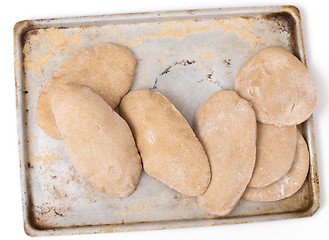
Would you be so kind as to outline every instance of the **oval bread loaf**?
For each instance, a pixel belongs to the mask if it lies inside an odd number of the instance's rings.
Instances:
[[[201,195],[207,188],[211,177],[208,159],[200,143],[187,122],[184,118],[168,99],[158,92],[153,92],[149,90],[140,89],[128,93],[122,100],[120,106],[120,114],[128,123],[131,128],[142,159],[143,165],[145,172],[179,192],[185,195],[192,196]]]
[[[107,43],[109,44],[105,44],[83,49],[75,54],[72,58],[67,59],[57,70],[49,81],[45,85],[42,92],[39,97],[37,106],[36,119],[37,124],[50,136],[54,138],[60,138],[61,136],[56,124],[55,119],[50,106],[50,100],[52,92],[56,85],[65,84],[78,84],[83,85],[91,89],[99,95],[114,109],[119,103],[122,97],[127,93],[131,86],[133,79],[136,61],[132,53],[127,48],[114,44]]]
[[[210,184],[206,192],[202,195],[198,197],[198,205],[203,209],[209,213],[222,216],[228,214],[234,207],[241,197],[251,178],[255,163],[256,153],[256,120],[255,113],[250,103],[238,96],[237,92],[223,90],[215,93],[208,98],[198,110],[194,119],[194,125],[196,134],[203,146],[209,159],[212,175]]]
[[[121,197],[125,197],[131,194],[135,189],[138,182],[142,166],[140,158],[130,129],[126,122],[99,96],[87,87],[75,85],[67,85],[58,85],[54,90],[50,103],[59,130],[63,138],[64,146],[72,164],[78,173],[88,178],[93,186],[98,190],[112,196]]]

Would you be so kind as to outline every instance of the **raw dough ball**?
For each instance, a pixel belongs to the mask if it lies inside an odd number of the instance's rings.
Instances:
[[[256,131],[257,129],[255,113],[250,103],[238,96],[237,92],[231,91],[218,91],[209,97],[198,110],[194,119],[194,123],[196,134],[203,146],[209,159],[212,175],[210,184],[206,192],[198,198],[198,203],[200,207],[209,213],[222,216],[228,214],[234,207],[242,195],[251,178],[255,163],[256,153]]]
[[[169,100],[160,93],[142,89],[129,92],[122,100],[120,106],[120,114],[128,123],[132,130],[134,136],[142,159],[145,172],[179,192],[185,195],[192,196],[200,195],[205,192],[209,184],[211,175],[208,159],[201,144],[185,119]]]
[[[265,124],[257,123],[257,141],[256,162],[252,177],[249,183],[248,187],[264,187],[280,179],[286,175],[291,167],[295,156],[296,144],[297,133],[296,126],[279,127],[274,125]]]
[[[125,197],[131,194],[135,189],[138,183],[141,170],[141,161],[130,129],[126,122],[98,95],[88,88],[76,85],[60,85],[55,88],[50,100],[51,108],[54,114],[58,128],[63,138],[65,148],[73,166],[80,174],[88,178],[95,188],[112,196],[121,197]]]
[[[316,89],[314,81],[304,65],[291,53],[280,47],[269,47],[262,50],[250,58],[239,71],[236,78],[235,89],[239,95],[247,100],[252,102],[255,110],[258,121],[269,124],[288,126],[291,125],[296,125],[303,122],[309,118],[313,111],[316,105]]]
[[[39,97],[36,115],[36,122],[48,135],[54,138],[60,138],[61,136],[56,124],[55,119],[50,107],[50,102],[51,94],[56,85],[70,83],[79,84],[90,88],[99,95],[114,109],[119,103],[121,99],[129,90],[133,80],[136,61],[133,55],[127,48],[117,45],[110,43],[84,49],[83,49],[73,56],[64,62],[45,85],[42,92]]]
[[[287,175],[282,178],[278,181],[267,186],[263,188],[247,188],[243,196],[244,199],[255,201],[276,201],[291,196],[299,190],[303,184],[307,175],[309,167],[309,154],[307,144],[302,136],[298,130],[297,133],[297,145],[296,152],[293,164]]]

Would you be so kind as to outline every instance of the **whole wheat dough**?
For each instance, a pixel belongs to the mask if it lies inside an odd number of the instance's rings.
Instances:
[[[255,166],[252,177],[247,187],[264,187],[280,179],[286,175],[291,167],[295,156],[296,144],[297,133],[296,126],[292,126],[280,127],[273,125],[265,124],[261,123],[257,123],[257,142],[256,161]]]
[[[228,214],[234,207],[241,197],[251,178],[255,163],[256,153],[256,130],[257,130],[255,113],[249,102],[239,97],[237,93],[233,91],[226,91],[222,90],[215,93],[208,98],[198,110],[194,119],[194,126],[196,134],[203,146],[209,159],[212,175],[210,184],[206,192],[198,198],[198,205],[203,209],[209,213],[222,216]]]
[[[127,48],[117,45],[109,43],[88,48],[83,49],[76,53],[73,57],[68,59],[59,67],[50,80],[47,81],[39,98],[37,106],[36,119],[37,124],[50,136],[54,138],[60,138],[61,136],[56,124],[55,119],[50,107],[50,96],[55,85],[69,83],[73,83],[83,85],[90,88],[99,95],[114,109],[119,103],[121,99],[128,91],[132,83],[136,61],[132,53]]]
[[[160,93],[148,90],[140,89],[128,93],[122,100],[120,106],[120,114],[128,123],[131,128],[137,144],[142,160],[145,172],[179,192],[185,195],[192,196],[200,195],[205,192],[209,184],[211,175],[208,159],[201,144],[185,119],[169,100]]]
[[[286,198],[294,194],[300,189],[304,182],[308,172],[309,166],[309,154],[307,145],[304,139],[301,134],[297,130],[297,146],[294,161],[291,168],[286,176],[275,182],[263,188],[247,188],[243,196],[244,199],[255,201],[275,201]]]
[[[280,47],[269,47],[262,50],[250,58],[239,71],[236,78],[235,89],[240,96],[253,103],[257,118],[257,120],[263,123],[286,126],[300,124],[309,118],[315,108],[317,99],[315,83],[304,65],[291,53]]]
[[[93,186],[98,190],[109,195],[123,198],[131,194],[135,189],[138,182],[142,166],[140,158],[130,129],[126,122],[99,96],[87,87],[75,85],[64,85],[66,84],[55,87],[50,101],[52,110],[54,114],[58,128],[63,138],[64,146],[72,164],[78,173],[88,178]]]

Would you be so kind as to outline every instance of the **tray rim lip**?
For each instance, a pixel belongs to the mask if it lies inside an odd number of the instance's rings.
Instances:
[[[263,215],[209,219],[173,220],[171,225],[167,225],[162,222],[140,222],[123,226],[106,224],[104,225],[69,227],[62,228],[38,229],[29,221],[28,204],[28,199],[23,197],[28,193],[24,190],[27,189],[26,172],[24,165],[26,156],[25,151],[25,135],[23,119],[24,114],[20,108],[24,101],[21,83],[24,81],[24,73],[22,47],[22,38],[29,30],[65,26],[69,27],[80,26],[91,26],[100,25],[114,21],[141,19],[146,20],[154,18],[157,19],[172,17],[174,19],[181,17],[206,16],[212,14],[222,16],[242,15],[274,13],[287,13],[295,20],[297,45],[298,53],[301,61],[306,65],[306,59],[302,32],[300,12],[296,6],[290,5],[271,5],[269,6],[243,7],[214,8],[179,10],[128,13],[108,14],[85,16],[66,17],[29,20],[23,20],[16,23],[13,30],[14,36],[14,60],[16,99],[16,107],[19,157],[20,165],[20,179],[23,216],[25,233],[30,236],[65,235],[77,234],[114,232],[144,230],[152,230],[207,226],[275,220],[292,218],[309,217],[313,215],[320,207],[320,197],[315,145],[313,115],[307,121],[307,143],[312,146],[312,151],[310,151],[310,160],[312,168],[310,166],[310,180],[314,190],[313,194],[313,198],[308,208],[300,212],[283,213]],[[187,224],[192,221],[196,224]]]
[[[264,6],[236,7],[214,8],[186,9],[187,10],[174,10],[154,11],[144,12],[122,13],[116,13],[96,15],[73,16],[69,17],[44,18],[28,20],[22,20],[15,23],[13,31],[15,36],[17,35],[21,35],[30,30],[34,29],[49,28],[49,24],[53,27],[59,27],[65,24],[69,25],[73,23],[78,23],[80,24],[75,26],[83,26],[87,23],[93,23],[90,25],[95,25],[110,21],[117,20],[135,19],[137,18],[145,20],[155,18],[159,19],[163,18],[172,17],[176,19],[179,17],[194,16],[205,16],[210,14],[231,15],[229,14],[237,15],[236,11],[240,14],[249,14],[282,12],[286,12],[300,22],[300,11],[296,6],[292,5],[262,5]],[[297,20],[295,24],[300,25]]]

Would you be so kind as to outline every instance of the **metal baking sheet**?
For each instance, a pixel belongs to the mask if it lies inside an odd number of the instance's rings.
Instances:
[[[74,234],[206,226],[234,223],[239,223],[311,216],[319,208],[319,185],[318,181],[312,117],[299,126],[308,144],[310,152],[310,167],[308,176],[302,188],[294,195],[281,201],[269,202],[255,202],[241,199],[231,213],[224,217],[218,217],[208,214],[197,206],[195,197],[185,197],[143,172],[136,190],[130,197],[120,199],[98,192],[82,177],[77,174],[66,155],[62,141],[50,138],[38,127],[35,121],[36,102],[43,86],[57,68],[68,58],[80,49],[108,42],[120,44],[129,48],[135,56],[138,62],[132,89],[145,88],[160,92],[169,98],[191,124],[195,112],[205,99],[214,92],[223,89],[233,89],[235,76],[245,61],[259,50],[268,46],[282,46],[296,55],[306,65],[299,10],[292,6],[271,6],[269,7],[212,9],[128,14],[23,21],[16,24],[14,30],[15,68],[22,199],[25,232],[32,236],[64,234]]]

